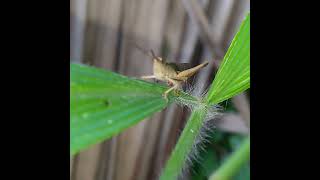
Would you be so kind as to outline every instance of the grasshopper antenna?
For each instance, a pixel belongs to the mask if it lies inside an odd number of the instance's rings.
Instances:
[[[149,51],[147,51],[138,45],[139,44],[133,43],[134,47],[136,48],[144,54],[152,58],[153,58],[153,56],[149,56],[151,55],[147,52]]]
[[[162,59],[161,59],[155,55],[154,51],[152,50],[147,51],[138,45],[139,44],[133,43],[135,48],[136,48],[142,52],[144,54],[148,56],[153,59],[157,59],[158,61],[162,61]],[[151,56],[150,54],[151,52]]]
[[[157,57],[154,52],[153,50],[150,50],[151,53],[153,58],[158,60],[159,61],[163,61],[162,58]]]

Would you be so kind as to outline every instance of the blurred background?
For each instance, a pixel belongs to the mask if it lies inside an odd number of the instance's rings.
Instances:
[[[159,56],[174,62],[187,62],[196,65],[206,60],[210,62],[208,66],[199,72],[191,81],[188,86],[194,89],[194,92],[200,94],[206,90],[213,79],[219,65],[240,24],[250,8],[250,0],[100,0],[71,0],[70,19],[70,46],[71,62],[82,63],[110,70],[128,76],[135,77],[152,74],[152,60],[134,45],[138,45],[147,51],[151,49]],[[188,117],[189,112],[187,108],[179,106],[173,104],[164,110],[143,121],[115,137],[97,145],[70,158],[70,180],[147,180],[157,179],[178,139]],[[212,133],[205,149],[201,154],[201,159],[190,166],[191,170],[186,172],[184,179],[204,179],[221,164],[228,155],[235,149],[244,136],[250,132],[249,92],[246,92],[220,104],[224,107],[225,112],[221,119],[215,120]],[[248,163],[235,179],[245,179],[249,178],[250,165]]]

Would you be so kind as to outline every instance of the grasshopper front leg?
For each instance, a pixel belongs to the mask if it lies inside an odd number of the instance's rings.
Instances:
[[[163,95],[167,102],[168,100],[167,95],[173,90],[179,89],[180,85],[180,82],[167,77],[166,76],[166,80],[172,84],[174,85],[166,91],[165,91]]]
[[[155,79],[157,77],[154,75],[151,75],[147,76],[141,76],[142,79]]]
[[[168,101],[167,95],[173,90],[178,89],[179,88],[179,84],[176,84],[170,88],[166,91],[165,91],[163,95],[166,101]]]

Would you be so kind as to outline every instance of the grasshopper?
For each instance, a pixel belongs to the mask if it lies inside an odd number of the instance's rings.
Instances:
[[[189,78],[199,71],[202,68],[208,65],[209,62],[207,61],[194,67],[192,67],[190,63],[179,63],[167,62],[163,59],[160,57],[156,56],[152,50],[150,50],[152,56],[153,62],[153,75],[141,76],[142,79],[156,79],[162,81],[167,82],[168,85],[173,86],[166,90],[163,95],[164,97],[168,102],[167,95],[173,90],[177,90],[182,87],[182,84],[186,82]]]

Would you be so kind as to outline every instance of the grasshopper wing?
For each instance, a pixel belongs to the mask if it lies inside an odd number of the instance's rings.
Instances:
[[[180,63],[168,62],[167,64],[174,68],[178,73],[185,70],[189,69],[193,67],[191,63]]]

